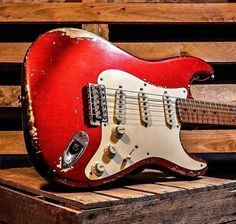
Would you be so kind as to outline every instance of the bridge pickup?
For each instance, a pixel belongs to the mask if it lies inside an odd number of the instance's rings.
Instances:
[[[119,89],[117,89],[115,95],[115,105],[114,118],[116,123],[119,124],[125,120],[126,104],[126,96],[123,90]]]
[[[107,122],[108,120],[107,102],[106,95],[106,90],[104,85],[94,84],[89,83],[88,86],[88,98],[89,112],[90,124],[93,125],[98,126],[102,123],[100,122]]]
[[[150,111],[149,102],[147,95],[147,94],[140,92],[138,94],[139,105],[140,113],[140,117],[142,125],[144,125],[146,127],[151,125],[151,115]]]

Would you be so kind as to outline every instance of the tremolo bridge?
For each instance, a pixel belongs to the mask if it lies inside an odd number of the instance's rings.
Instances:
[[[106,93],[105,86],[103,85],[97,84],[93,84],[89,83],[88,86],[88,98],[89,112],[90,124],[93,125],[98,126],[102,123],[100,122],[107,122],[108,120],[107,102],[106,97]]]

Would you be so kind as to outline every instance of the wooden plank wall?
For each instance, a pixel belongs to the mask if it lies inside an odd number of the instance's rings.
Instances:
[[[5,155],[26,153],[21,129],[20,106],[18,99],[20,92],[20,71],[23,58],[27,48],[30,44],[39,34],[56,27],[67,26],[83,28],[96,33],[113,42],[123,49],[137,56],[150,60],[154,60],[187,54],[200,57],[212,64],[215,69],[216,81],[193,85],[192,89],[194,97],[198,99],[236,104],[236,84],[235,80],[236,66],[236,4],[223,1],[213,1],[221,3],[216,4],[208,3],[193,3],[179,4],[155,3],[163,1],[147,1],[153,3],[147,3],[143,0],[132,1],[120,0],[110,0],[108,4],[106,0],[95,1],[91,0],[84,0],[83,4],[78,2],[66,3],[46,3],[42,0],[42,3],[26,4],[1,3],[0,8],[0,27],[2,31],[0,37],[0,127],[0,153]],[[184,130],[181,134],[183,144],[189,152],[200,153],[227,152],[236,152],[236,130]],[[177,1],[180,2],[194,2],[190,0]]]

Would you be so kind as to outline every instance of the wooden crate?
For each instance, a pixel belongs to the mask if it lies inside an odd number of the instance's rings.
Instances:
[[[196,83],[192,86],[193,96],[198,99],[236,104],[236,87],[235,82],[236,64],[236,3],[186,3],[181,4],[153,3],[144,3],[145,1],[129,1],[113,0],[109,2],[105,1],[84,0],[83,3],[78,2],[68,3],[27,3],[23,4],[1,3],[0,8],[0,70],[2,74],[0,78],[0,167],[13,167],[29,165],[23,138],[20,114],[21,109],[18,99],[20,92],[20,74],[21,64],[26,50],[32,41],[41,33],[53,28],[67,26],[82,28],[92,31],[113,42],[123,49],[137,56],[150,60],[156,60],[185,54],[200,57],[212,64],[215,69],[216,81],[207,82],[202,84]],[[236,220],[235,205],[236,205],[235,194],[236,181],[234,179],[235,175],[228,177],[202,177],[193,181],[179,180],[161,173],[147,171],[141,174],[127,177],[113,184],[87,191],[70,191],[48,185],[32,168],[12,168],[0,170],[0,204],[5,206],[0,206],[0,223],[105,223],[148,223],[213,223],[228,222]],[[183,144],[188,152],[195,153],[212,158],[217,154],[222,158],[234,158],[236,150],[236,130],[212,130],[181,130],[181,136]]]

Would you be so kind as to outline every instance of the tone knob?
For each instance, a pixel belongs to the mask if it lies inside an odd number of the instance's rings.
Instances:
[[[104,172],[105,171],[105,167],[103,163],[101,162],[96,162],[93,166],[92,168],[92,172],[97,176],[101,176]]]
[[[117,126],[112,130],[114,130],[113,133],[114,131],[114,136],[118,139],[122,138],[122,137],[125,133],[125,127],[120,125],[118,126]]]
[[[114,158],[117,152],[116,146],[115,148],[113,145],[109,144],[105,147],[104,151],[106,156],[111,159]]]

